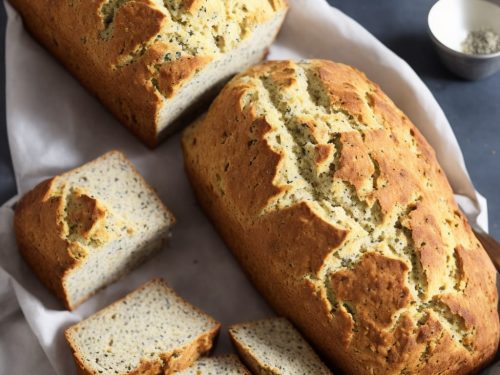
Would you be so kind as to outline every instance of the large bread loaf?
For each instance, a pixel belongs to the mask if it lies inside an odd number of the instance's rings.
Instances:
[[[28,30],[70,70],[78,79],[112,111],[117,118],[149,146],[155,147],[160,139],[172,131],[172,123],[178,123],[214,94],[226,80],[236,73],[260,61],[279,30],[287,9],[286,0],[67,0],[8,0],[19,11]]]
[[[465,374],[481,368],[494,356],[500,338],[494,268],[454,200],[452,191],[431,147],[411,122],[377,86],[354,68],[327,61],[314,60],[298,63],[288,61],[272,62],[254,67],[233,79],[223,90],[204,117],[185,132],[183,143],[187,170],[200,202],[257,287],[278,311],[292,320],[337,367],[350,374]]]

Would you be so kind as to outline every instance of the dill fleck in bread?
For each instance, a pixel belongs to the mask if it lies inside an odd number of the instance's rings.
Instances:
[[[86,375],[139,374],[148,375],[169,374],[188,367],[201,355],[212,349],[213,340],[221,325],[209,316],[194,307],[175,294],[162,279],[153,279],[120,300],[66,330],[65,335],[72,350],[79,373]]]
[[[183,139],[186,168],[199,200],[226,242],[258,288],[279,313],[288,318],[339,368],[348,374],[465,374],[478,370],[492,359],[498,346],[499,328],[495,269],[454,200],[452,191],[431,147],[412,123],[377,86],[354,68],[328,61],[313,60],[301,62],[281,61],[258,65],[237,76],[222,90],[203,119],[186,130]]]
[[[112,151],[76,169],[42,182],[22,198],[16,206],[14,224],[19,251],[42,282],[71,310],[102,288],[118,279],[147,258],[165,243],[175,219],[121,151]]]
[[[250,375],[250,373],[239,360],[236,355],[228,355],[224,356],[208,357],[201,358],[188,368],[177,373],[180,375]]]
[[[95,0],[8,0],[22,16],[26,28],[74,74],[88,90],[97,96],[114,114],[117,118],[150,147],[154,147],[168,133],[172,131],[172,123],[180,123],[185,116],[196,112],[196,108],[213,97],[222,84],[233,75],[261,60],[278,32],[286,14],[287,6],[286,0]]]
[[[332,374],[300,334],[287,319],[280,318],[269,319],[234,325],[230,327],[229,334],[241,357],[254,374],[263,375],[328,375]]]

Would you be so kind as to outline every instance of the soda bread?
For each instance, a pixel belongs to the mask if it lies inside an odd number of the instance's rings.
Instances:
[[[27,30],[50,51],[94,94],[114,113],[116,117],[151,148],[172,129],[170,125],[192,111],[194,107],[212,97],[217,89],[232,75],[261,60],[275,37],[284,19],[287,8],[286,0],[86,0],[8,0],[22,15]]]
[[[309,345],[286,318],[272,318],[268,319],[235,325],[230,327],[229,334],[241,357],[255,375],[332,375],[331,371],[327,368]]]
[[[109,306],[66,330],[65,335],[73,353],[79,374],[90,375],[141,374],[146,375],[169,374],[188,367],[201,355],[209,351],[220,326],[217,322],[188,303],[178,296],[160,278],[151,281]]]
[[[188,368],[177,373],[179,375],[250,375],[250,373],[239,360],[236,355],[225,355],[227,356],[211,357],[207,357],[201,358]]]
[[[498,347],[499,328],[495,269],[454,200],[452,191],[431,147],[412,123],[377,86],[354,68],[328,61],[313,60],[303,62],[281,61],[258,65],[235,77],[216,98],[205,117],[186,130],[183,139],[186,168],[200,202],[237,258],[258,288],[279,313],[289,318],[338,368],[349,374],[464,374],[476,371],[492,359]]]
[[[26,261],[44,284],[71,310],[99,290],[127,273],[161,247],[167,238],[174,219],[155,193],[121,152],[112,151],[78,168],[43,182],[25,195],[17,204],[14,219],[15,231],[19,250]]]

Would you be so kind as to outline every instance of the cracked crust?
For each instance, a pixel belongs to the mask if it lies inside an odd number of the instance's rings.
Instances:
[[[498,346],[499,328],[494,268],[456,204],[450,187],[428,143],[410,121],[377,86],[352,67],[327,61],[312,60],[304,62],[279,61],[258,65],[236,77],[225,87],[204,117],[185,131],[183,141],[186,168],[198,198],[226,242],[256,285],[279,312],[292,320],[337,367],[350,374],[417,374],[432,373],[455,374],[476,372],[491,360]]]
[[[230,76],[235,68],[221,66],[217,77],[198,75],[208,71],[212,61],[220,62],[252,37],[262,25],[267,24],[278,18],[282,20],[287,8],[286,0],[240,0],[229,2],[221,0],[55,0],[9,0],[11,4],[20,12],[27,29],[73,73],[89,91],[96,95],[114,114],[121,122],[150,147],[156,146],[165,127],[164,113],[176,111],[171,101],[187,84],[197,85],[196,80],[211,80],[206,90],[215,89],[225,78],[224,68]],[[204,97],[194,93],[181,98],[194,106],[196,101],[202,101]],[[244,57],[249,61],[241,63],[246,67],[257,58],[262,58],[262,52],[259,56]],[[264,50],[267,46],[261,45],[272,41],[271,36],[255,48]],[[281,22],[277,22],[270,33],[276,34]],[[187,104],[182,113],[191,109]]]
[[[59,219],[64,203],[62,197],[51,197],[51,192],[55,177],[41,183],[21,199],[16,206],[16,211],[14,223],[18,248],[23,257],[42,282],[60,299],[68,309],[72,308],[67,298],[62,281],[66,273],[78,265],[74,249],[78,244],[71,246],[60,234],[63,230]],[[50,248],[51,252],[41,251],[45,248]],[[69,247],[73,247],[73,252]]]

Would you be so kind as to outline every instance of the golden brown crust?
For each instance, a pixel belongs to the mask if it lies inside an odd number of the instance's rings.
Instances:
[[[64,302],[66,308],[71,309],[63,284],[64,274],[69,270],[77,266],[78,262],[72,255],[69,249],[70,245],[68,241],[62,238],[61,234],[63,230],[60,216],[64,203],[62,197],[50,197],[55,178],[52,178],[41,183],[23,197],[17,204],[14,219],[14,225],[18,247],[22,256],[41,281],[59,298]]]
[[[380,330],[389,327],[396,312],[409,304],[411,299],[409,290],[405,284],[408,268],[405,263],[376,253],[366,253],[352,269],[341,270],[331,275],[331,288],[336,297],[350,303],[350,308],[359,312],[358,319],[364,324],[378,326]]]
[[[164,65],[159,69],[158,84],[160,92],[166,97],[169,98],[173,97],[182,84],[190,78],[199,70],[204,66],[208,64],[212,59],[206,56],[191,56],[189,57],[182,57],[174,62]]]
[[[210,21],[213,14],[226,14],[223,1],[199,1],[177,0],[165,3],[149,0],[72,0],[10,0],[11,4],[20,12],[26,27],[34,37],[52,53],[80,80],[82,84],[112,111],[115,116],[137,136],[150,147],[156,147],[158,140],[159,113],[165,102],[196,73],[223,53],[214,43],[214,37],[211,33],[212,25],[206,25],[207,34],[197,30],[197,23]],[[227,12],[228,17],[238,15],[234,22],[241,24],[242,38],[246,37],[254,27],[264,23],[274,16],[273,12],[285,10],[287,6],[283,0],[247,0],[242,3],[246,10],[240,7],[233,12]],[[185,21],[188,16],[195,20],[190,23]],[[240,43],[235,40],[232,49]],[[181,26],[182,36],[177,28]],[[176,73],[169,75],[168,70]]]
[[[291,319],[337,367],[350,374],[444,373],[453,374],[477,371],[492,359],[498,345],[499,327],[494,268],[454,201],[452,191],[430,146],[411,122],[379,88],[354,68],[327,61],[313,60],[301,63],[282,61],[258,65],[232,80],[215,100],[206,116],[184,132],[183,145],[187,172],[201,204],[254,283],[279,313]]]

